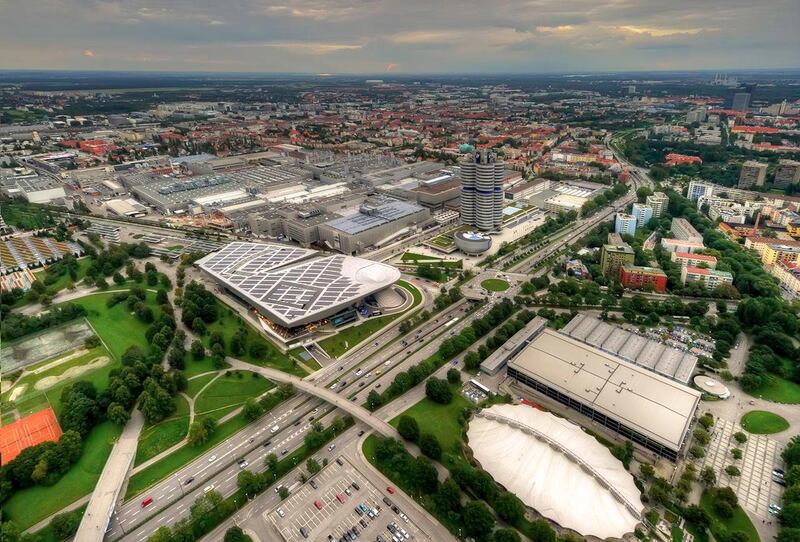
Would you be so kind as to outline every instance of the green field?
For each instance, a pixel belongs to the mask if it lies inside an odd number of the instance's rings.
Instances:
[[[738,506],[734,509],[732,518],[723,518],[717,515],[713,507],[713,499],[709,492],[704,492],[701,498],[700,505],[708,514],[711,520],[711,525],[710,530],[717,540],[725,539],[724,534],[727,531],[741,531],[747,534],[749,542],[760,542],[760,539],[754,526],[742,508]]]
[[[212,373],[210,374],[206,374],[193,378],[188,381],[188,386],[186,392],[187,396],[193,397],[210,381],[217,377],[218,373]]]
[[[100,391],[106,388],[109,375],[112,370],[120,366],[120,362],[112,358],[104,365],[95,369],[61,381],[51,387],[41,391],[34,389],[35,384],[44,378],[62,375],[66,370],[83,365],[98,357],[109,356],[108,352],[102,347],[98,347],[76,358],[37,374],[24,374],[16,384],[20,385],[24,384],[28,387],[14,402],[21,415],[26,415],[39,410],[50,404],[58,416],[61,412],[61,405],[60,398],[63,388],[67,385],[78,380],[90,381]],[[59,358],[52,358],[36,365],[40,367]],[[2,395],[4,402],[10,394],[10,390]]]
[[[743,415],[740,421],[741,426],[749,433],[758,434],[771,434],[781,432],[789,428],[789,422],[779,415],[765,411],[754,410]]]
[[[106,301],[114,292],[110,291],[91,295],[78,299],[72,302],[86,308],[88,314],[87,319],[116,360],[120,360],[124,352],[131,346],[139,346],[143,351],[147,351],[149,347],[145,334],[149,325],[141,321],[133,314],[129,312],[124,302],[118,304],[111,308],[106,307]],[[153,311],[156,318],[159,316],[160,312],[156,305],[155,294],[148,291],[146,301]]]
[[[318,345],[323,348],[328,355],[334,358],[337,358],[367,338],[375,334],[381,329],[409,310],[417,306],[422,300],[422,295],[416,287],[404,281],[398,281],[398,285],[411,292],[413,299],[412,305],[406,311],[389,315],[371,318],[360,324],[346,328],[335,335],[319,341]]]
[[[200,360],[194,360],[190,355],[186,355],[185,367],[183,371],[187,378],[191,378],[198,375],[211,372],[215,372],[219,370],[214,365],[211,357],[207,356]],[[226,362],[225,368],[230,367]]]
[[[218,312],[219,316],[216,322],[212,323],[207,326],[209,333],[203,337],[203,342],[207,349],[210,349],[210,334],[216,331],[222,332],[227,346],[230,342],[230,339],[239,327],[244,325],[247,335],[246,342],[248,351],[237,357],[242,360],[259,366],[270,367],[291,374],[302,377],[308,374],[292,360],[282,353],[270,342],[252,327],[249,323],[245,322],[228,307],[218,302]],[[267,355],[262,359],[258,359],[251,356],[248,348],[255,342],[261,342],[267,347]],[[187,366],[193,361],[189,360]]]
[[[47,286],[46,294],[51,296],[75,283],[79,282],[85,277],[86,271],[92,263],[92,259],[88,257],[83,257],[77,260],[78,266],[76,281],[73,282],[68,272],[66,272],[53,283]],[[46,274],[44,269],[35,273],[36,278],[43,281]]]
[[[766,381],[762,387],[755,391],[749,393],[750,395],[770,401],[787,404],[800,404],[800,385],[778,376],[769,374],[765,377]]]
[[[121,428],[107,421],[96,426],[84,441],[82,454],[77,464],[70,469],[57,483],[51,486],[37,486],[18,491],[3,506],[4,516],[13,521],[22,530],[26,529],[92,491],[98,480],[115,440],[121,432]]]
[[[430,433],[437,437],[444,451],[448,452],[453,450],[457,443],[462,443],[462,427],[458,422],[460,411],[472,404],[459,393],[460,386],[453,387],[454,397],[450,404],[442,405],[425,398],[401,414],[411,416],[417,421],[421,433]],[[397,428],[400,416],[397,416],[388,423]]]
[[[171,417],[153,425],[149,425],[144,428],[140,436],[136,455],[135,466],[153,457],[181,441],[187,435],[189,424],[189,405],[187,400],[179,395],[175,397],[176,410]]]
[[[273,387],[272,383],[259,375],[248,371],[233,371],[230,375],[226,374],[217,379],[195,399],[195,411],[196,417],[211,411],[215,412],[224,407],[237,407],[243,405],[248,399],[257,397]]]
[[[487,279],[481,282],[481,286],[485,289],[490,292],[501,292],[506,290],[511,286],[507,281],[500,279]]]
[[[443,267],[461,269],[463,266],[463,260],[446,260],[433,256],[429,256],[406,251],[401,257],[401,261],[414,264],[427,264],[434,267]]]

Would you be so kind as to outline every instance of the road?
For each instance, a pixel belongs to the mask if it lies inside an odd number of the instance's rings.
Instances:
[[[101,539],[106,531],[112,514],[129,471],[135,459],[139,437],[144,424],[144,417],[138,409],[134,409],[118,440],[115,444],[108,458],[90,499],[74,539],[77,542],[93,542]]]
[[[236,460],[243,457],[252,465],[260,465],[269,453],[283,454],[299,447],[311,425],[309,417],[314,415],[314,409],[325,410],[323,400],[295,397],[281,404],[259,421],[245,428],[222,444],[207,452],[120,507],[112,519],[106,539],[143,540],[161,525],[170,525],[187,514],[191,504],[204,488],[211,484],[224,495],[232,494],[236,489],[236,477],[239,471]],[[406,346],[396,341],[366,360],[359,356],[344,360],[325,368],[306,378],[309,385],[326,386],[336,383],[341,395],[335,395],[339,401],[348,395],[347,390],[368,390],[368,385],[359,386],[360,382],[375,382],[381,367],[392,380],[395,373],[429,356],[436,349],[429,343],[419,342]],[[418,333],[421,339],[443,332],[439,319],[449,318],[451,314],[463,314],[459,307],[448,309],[440,315],[411,332],[415,337]],[[145,497],[153,497],[153,502],[144,509],[140,504]],[[357,377],[351,372],[358,365],[363,365],[362,374]],[[425,351],[421,355],[407,355],[420,347]],[[272,435],[270,428],[278,424],[281,429]],[[340,384],[343,379],[351,380],[345,384]],[[362,404],[361,398],[352,405]],[[269,441],[267,448],[261,445]]]

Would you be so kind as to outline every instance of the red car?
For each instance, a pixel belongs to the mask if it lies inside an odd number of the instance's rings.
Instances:
[[[151,497],[147,497],[142,501],[141,506],[143,508],[149,505],[153,502],[153,498]]]
[[[388,486],[387,488],[387,492],[391,494],[393,494],[395,493],[395,489],[391,486]]]
[[[315,507],[319,510],[321,510],[323,507],[323,503],[320,501],[322,500],[315,500],[314,503]]]
[[[345,502],[345,498],[341,493],[337,493],[336,498],[340,501],[338,502],[343,503]]]

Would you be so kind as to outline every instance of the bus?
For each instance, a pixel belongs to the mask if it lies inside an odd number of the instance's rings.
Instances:
[[[452,319],[444,324],[444,327],[447,328],[453,325],[458,322],[459,318],[460,317],[456,317]]]

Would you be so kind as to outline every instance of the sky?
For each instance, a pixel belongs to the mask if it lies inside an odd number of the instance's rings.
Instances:
[[[622,70],[721,70],[800,67],[800,0],[219,0],[132,0],[110,1],[80,0],[0,0],[0,69],[53,69],[366,74],[596,72]]]

